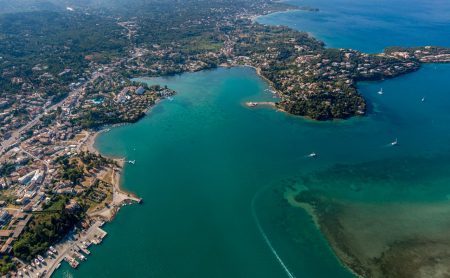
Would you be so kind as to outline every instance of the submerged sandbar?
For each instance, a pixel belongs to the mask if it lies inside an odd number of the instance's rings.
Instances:
[[[316,223],[327,239],[339,260],[358,275],[365,277],[447,277],[450,273],[450,210],[450,204],[446,197],[445,184],[448,184],[447,171],[450,165],[446,159],[441,159],[439,165],[430,164],[431,158],[415,158],[408,160],[386,160],[363,164],[342,166],[305,177],[299,183],[303,186],[303,190],[292,191],[287,196],[292,205],[305,208],[313,217]],[[397,164],[402,164],[391,173],[379,173],[380,167]],[[426,163],[435,170],[423,169],[424,176],[413,179],[421,173],[415,169],[423,167]]]

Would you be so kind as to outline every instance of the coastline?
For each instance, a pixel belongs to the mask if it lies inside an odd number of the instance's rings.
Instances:
[[[122,174],[124,170],[125,164],[127,162],[125,158],[109,156],[102,154],[95,146],[95,142],[100,134],[110,131],[110,129],[130,124],[132,123],[120,123],[112,125],[106,125],[96,130],[84,130],[87,134],[85,138],[78,147],[78,150],[100,155],[113,161],[113,166],[106,167],[105,170],[96,175],[96,179],[103,180],[110,174],[110,181],[106,181],[112,185],[112,199],[104,208],[86,213],[86,220],[91,223],[88,229],[72,234],[68,235],[61,241],[53,246],[58,251],[57,256],[49,261],[45,268],[46,272],[42,277],[51,277],[54,272],[61,266],[62,261],[66,261],[71,265],[71,251],[81,250],[87,255],[89,251],[85,248],[79,246],[84,246],[84,242],[99,244],[103,238],[108,234],[101,228],[105,222],[112,222],[122,206],[134,204],[141,204],[144,200],[134,193],[126,190],[122,187],[121,180]],[[144,117],[150,112],[152,108],[165,98],[159,98],[146,111]]]
[[[111,222],[120,209],[121,206],[136,203],[140,204],[143,200],[139,196],[132,192],[126,190],[122,187],[121,182],[122,173],[124,169],[126,161],[125,157],[115,157],[102,154],[95,146],[95,142],[100,134],[108,132],[113,128],[124,126],[133,123],[120,123],[118,124],[102,126],[98,131],[87,131],[88,135],[85,141],[80,145],[80,149],[105,157],[114,161],[117,166],[112,168],[112,175],[113,195],[113,201],[111,202],[112,208],[102,211],[101,213],[97,212],[88,216],[99,216],[104,217],[106,221]],[[144,117],[148,115],[151,112],[152,108],[159,104],[164,98],[158,98],[146,111]]]
[[[123,158],[115,158],[102,155],[103,156],[114,160],[119,166],[113,170],[113,180],[114,196],[118,195],[118,199],[113,198],[113,209],[111,209],[109,217],[107,221],[111,221],[119,210],[120,206],[138,201],[138,203],[142,201],[133,193],[127,192],[121,188],[120,181],[121,176],[126,160]],[[95,142],[100,133],[107,132],[109,128],[121,126],[129,123],[124,123],[115,125],[109,127],[105,127],[98,131],[93,132],[89,132],[89,136],[86,145],[88,151],[98,154],[101,154],[99,150],[95,148]],[[261,68],[245,64],[247,65],[231,65],[228,67],[243,66],[253,68],[259,77],[266,81],[270,87],[279,98],[281,96],[280,92],[274,88],[272,80],[271,81],[262,74]],[[324,232],[320,225],[314,208],[309,205],[302,205],[294,200],[293,201],[299,206],[306,210],[312,217],[318,229]],[[354,272],[353,269],[339,259],[340,258],[343,260],[344,255],[333,252],[336,256],[343,266],[357,276],[362,277]],[[275,102],[272,103],[268,102],[254,102],[254,103],[273,107],[280,111],[290,114],[290,113],[279,108]],[[163,99],[157,99],[154,104],[147,109],[146,115],[150,112],[152,107],[158,104]],[[90,216],[98,216],[105,217],[102,214],[97,213]],[[283,11],[278,11],[274,13],[282,12],[285,13],[296,9]],[[253,18],[252,21],[257,20],[257,18],[265,15],[260,15]],[[303,118],[313,120],[313,119],[306,116],[300,116]],[[333,244],[331,240],[329,244],[331,248]],[[297,114],[292,116],[298,116]],[[294,205],[290,202],[291,205]]]
[[[135,203],[141,203],[142,199],[140,198],[134,193],[124,190],[121,185],[121,176],[126,162],[125,158],[121,158],[108,156],[102,154],[95,146],[95,142],[98,136],[102,133],[107,132],[112,128],[124,125],[120,124],[102,128],[98,131],[88,131],[89,133],[88,138],[85,143],[80,147],[85,147],[86,151],[94,153],[110,159],[114,161],[117,166],[112,168],[112,170],[113,199],[112,204],[113,208],[118,208],[124,204]],[[118,210],[112,213],[109,221],[114,217]]]
[[[270,89],[277,98],[281,99],[281,95],[279,91],[275,88],[273,82],[266,77],[262,74],[261,68],[246,64],[244,65],[238,65],[239,66],[248,67],[253,69],[259,77],[263,79],[268,85]],[[267,102],[269,101],[261,102],[251,102],[251,101],[245,103],[247,107],[252,107],[252,103],[259,105],[268,106],[276,110],[277,111],[289,114],[289,113],[281,108],[277,105],[277,102]],[[228,67],[235,67],[236,65],[231,65]]]
[[[257,67],[256,67],[252,65],[245,64],[244,67],[249,67],[255,70],[256,74],[268,83],[269,86],[278,97],[280,97],[280,93],[274,86],[273,82],[263,75],[262,72],[261,68]]]
[[[319,124],[324,123],[305,115],[305,116],[292,114],[283,109],[276,104],[279,102],[270,102],[266,101],[262,102],[254,101],[248,101],[243,104],[249,108],[253,108],[255,106],[251,104],[253,104],[269,107],[276,110],[278,112],[284,113],[289,116],[309,121],[315,124]],[[244,67],[248,67],[254,69],[257,75],[261,78],[266,82],[273,93],[281,100],[281,95],[279,91],[273,86],[273,82],[267,78],[261,73],[261,68],[246,64],[244,65],[221,65],[221,67],[228,68],[237,67],[241,66]],[[342,122],[348,119],[336,119],[331,119],[331,122]]]
[[[105,222],[111,222],[120,210],[122,206],[133,204],[138,204],[142,203],[142,199],[135,194],[124,190],[121,185],[121,176],[126,162],[124,158],[110,157],[102,155],[99,150],[95,148],[95,141],[100,134],[109,131],[110,128],[118,126],[123,124],[121,124],[103,128],[97,131],[86,131],[88,134],[85,140],[79,147],[80,150],[96,154],[110,159],[114,161],[115,166],[105,168],[105,177],[109,170],[111,174],[112,196],[112,200],[105,208],[87,213],[87,220],[91,223],[89,229],[73,234],[69,234],[60,242],[53,247],[58,251],[57,256],[49,261],[45,268],[47,271],[44,277],[51,277],[54,272],[61,266],[62,261],[67,261],[70,265],[71,251],[75,253],[81,251],[86,254],[89,254],[86,248],[83,247],[85,242],[99,244],[103,238],[108,234],[101,228]],[[99,173],[97,176],[98,179],[102,180]]]
[[[62,261],[67,261],[70,265],[71,254],[81,251],[86,254],[89,254],[89,251],[83,247],[85,242],[99,244],[101,239],[108,234],[101,228],[105,222],[111,222],[117,214],[122,206],[143,202],[135,193],[128,192],[121,187],[121,176],[125,163],[125,158],[120,158],[106,157],[114,161],[115,166],[105,168],[105,176],[110,171],[111,173],[112,199],[110,203],[102,209],[91,212],[87,212],[87,216],[86,220],[91,223],[89,229],[73,234],[69,234],[60,242],[53,246],[57,251],[57,256],[49,261],[45,267],[47,271],[43,277],[51,277],[54,272],[61,266]],[[97,131],[85,131],[88,133],[86,139],[79,145],[79,150],[101,155],[98,149],[94,147],[95,141],[100,134],[108,131],[110,127],[105,127]],[[102,180],[99,173],[97,176],[98,179]]]
[[[100,228],[96,223],[112,222],[122,206],[143,202],[138,195],[125,189],[123,184],[121,184],[126,163],[134,164],[134,162],[128,161],[126,157],[119,157],[125,153],[110,156],[102,154],[99,147],[96,143],[101,133],[109,132],[110,129],[134,123],[139,121],[149,114],[154,106],[158,105],[165,98],[156,98],[153,104],[146,106],[136,121],[120,123],[112,125],[105,125],[93,130],[83,130],[82,134],[86,137],[78,142],[77,151],[86,151],[89,153],[100,155],[113,161],[103,168],[100,173],[93,174],[94,179],[106,181],[111,191],[108,194],[108,198],[105,202],[105,208],[98,206],[94,207],[95,211],[87,212],[83,221],[89,222],[90,227],[69,235],[56,245],[58,251],[60,245],[67,246],[73,246],[80,243],[81,237],[93,229]],[[271,108],[285,113],[296,118],[300,117],[320,125],[321,122],[305,115],[299,115],[291,114],[289,108],[284,106],[279,102],[283,96],[283,88],[279,86],[280,90],[275,89],[274,84],[278,84],[276,80],[273,82],[265,76],[272,76],[267,73],[265,67],[256,63],[255,66],[245,64],[233,63],[220,65],[220,67],[250,67],[254,69],[257,75],[266,81],[272,91],[273,95],[280,98],[274,101],[247,102],[243,104],[248,108],[257,107]],[[321,211],[307,202],[303,203],[295,199],[294,190],[285,198],[290,205],[303,208],[313,219],[318,230],[331,239],[327,241],[330,247],[341,245],[340,240],[333,240],[330,235],[333,230],[327,229],[326,225],[320,223]],[[256,22],[262,17],[273,14],[291,12],[299,9],[290,9],[288,8],[284,11],[277,11],[269,12],[260,15],[250,16],[252,22]],[[357,276],[362,277],[355,273],[351,267],[342,258],[346,256],[338,251],[334,251],[333,253],[343,266]],[[114,139],[116,133],[106,136],[109,138]],[[336,118],[331,121],[341,121],[341,119]],[[55,268],[47,275],[50,277]],[[213,69],[200,69],[200,71],[209,70]],[[282,0],[278,1],[274,2],[288,2]],[[190,73],[186,71],[178,74]],[[79,239],[75,241],[72,236]],[[53,268],[56,264],[49,265]],[[112,110],[118,110],[113,106]],[[285,100],[290,97],[284,96]],[[130,168],[134,165],[128,165]],[[356,84],[360,81],[356,80]],[[284,111],[281,107],[285,107]]]

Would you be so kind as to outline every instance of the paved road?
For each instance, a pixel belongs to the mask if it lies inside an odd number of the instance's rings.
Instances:
[[[19,142],[20,138],[20,134],[29,129],[33,127],[40,122],[40,118],[45,114],[49,112],[53,111],[60,107],[65,103],[67,99],[82,92],[86,85],[84,85],[77,89],[70,92],[68,96],[59,102],[48,107],[44,111],[29,122],[25,125],[18,129],[12,132],[12,134],[10,138],[1,142],[0,145],[0,155],[2,155],[8,148],[14,144]],[[98,78],[104,75],[101,73],[95,73],[89,81],[84,84],[90,83],[94,81]]]
[[[78,245],[83,241],[89,241],[93,239],[94,235],[98,233],[98,229],[101,224],[99,221],[96,221],[86,232],[83,236],[81,236],[76,240],[72,240],[67,237],[63,241],[64,243],[59,244],[54,247],[58,252],[56,257],[47,257],[45,260],[46,265],[41,265],[41,267],[33,268],[32,272],[23,273],[23,277],[37,277],[38,272],[41,276],[43,272],[46,271],[46,273],[43,277],[51,277],[52,273],[54,272],[64,259],[68,255],[75,249],[76,250],[78,249]]]

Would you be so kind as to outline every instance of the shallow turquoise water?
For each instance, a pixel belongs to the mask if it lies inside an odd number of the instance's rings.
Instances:
[[[289,277],[265,241],[255,221],[254,213],[277,254],[295,277],[309,277],[350,276],[337,261],[307,215],[303,211],[291,208],[282,200],[280,186],[286,178],[340,163],[353,163],[402,157],[406,155],[425,156],[449,152],[450,119],[448,81],[450,65],[432,65],[410,75],[383,82],[385,93],[382,97],[377,94],[380,83],[364,83],[359,86],[376,110],[367,117],[338,122],[320,123],[305,120],[268,109],[249,109],[241,104],[247,100],[272,98],[263,90],[267,87],[250,68],[219,69],[153,81],[168,85],[179,92],[174,101],[164,101],[153,109],[150,115],[136,124],[113,129],[99,138],[97,145],[103,153],[137,160],[136,165],[127,165],[123,179],[124,187],[144,198],[144,205],[125,207],[113,222],[105,227],[110,234],[100,248],[95,248],[92,256],[75,272],[64,266],[57,276],[72,275],[82,277],[93,275],[104,277],[140,276],[159,277]],[[319,154],[319,159],[311,160],[303,156],[313,151]],[[396,148],[387,146],[397,136],[401,145]],[[425,91],[427,97],[425,103],[420,100]],[[292,219],[286,223],[286,214]],[[294,216],[299,222],[291,223]]]
[[[434,172],[433,164],[448,165],[450,150],[450,85],[450,65],[427,65],[418,72],[383,82],[360,83],[359,87],[371,105],[371,112],[367,117],[335,122],[317,123],[263,108],[249,109],[242,105],[247,100],[271,100],[271,95],[265,91],[267,85],[249,68],[219,69],[148,81],[167,85],[179,92],[174,101],[163,101],[145,118],[136,124],[113,129],[99,138],[96,144],[104,154],[136,159],[136,165],[127,165],[122,182],[125,188],[144,198],[144,204],[124,208],[112,223],[105,225],[109,235],[100,247],[94,247],[90,258],[75,271],[63,264],[56,277],[283,277],[346,277],[352,276],[338,262],[318,230],[304,211],[290,207],[282,198],[284,187],[311,172],[322,171],[340,164],[360,165],[321,173],[346,181],[351,180],[351,172],[367,168],[369,178],[379,172],[379,177],[401,175],[403,183],[394,182],[356,190],[351,185],[319,184],[320,189],[327,189],[333,196],[355,200],[446,200],[450,194],[444,168]],[[362,34],[367,25],[358,25],[360,32],[350,34],[339,18],[329,33],[337,32],[336,44],[375,52],[397,38],[396,44],[421,44],[441,38],[443,45],[449,37],[443,38],[448,29],[436,29],[437,24],[447,24],[446,3],[442,3],[442,17],[436,10],[431,24],[425,15],[406,9],[406,17],[412,17],[409,21],[392,19],[395,24],[401,22],[423,24],[426,31],[400,38],[388,32],[392,26],[368,37]],[[320,18],[332,2],[313,2],[323,11],[308,14],[297,22],[308,21],[313,32],[325,22]],[[370,14],[377,14],[375,1],[369,1],[366,5],[356,4],[352,7],[360,12],[370,8]],[[269,16],[272,23],[293,20],[291,12]],[[420,187],[421,170],[427,178],[427,187]],[[311,160],[304,157],[313,151],[318,153],[318,159]],[[400,143],[398,147],[388,146],[396,137]],[[376,93],[382,86],[386,94],[381,96]],[[336,7],[336,13],[349,6]],[[435,174],[436,182],[429,181]],[[383,7],[377,13],[387,12]]]
[[[97,276],[110,277],[133,276],[170,277],[284,277],[285,273],[266,244],[255,222],[252,205],[252,201],[258,191],[299,167],[296,163],[304,161],[303,155],[309,152],[311,146],[298,147],[297,138],[288,135],[299,128],[297,119],[269,110],[259,109],[251,110],[242,105],[243,100],[257,98],[266,99],[272,96],[262,94],[265,84],[248,68],[234,68],[189,74],[161,81],[180,92],[173,102],[164,101],[153,110],[150,116],[136,124],[115,129],[99,138],[98,146],[104,154],[123,156],[137,161],[135,165],[126,167],[123,179],[124,187],[144,198],[144,205],[124,208],[112,224],[107,225],[107,230],[110,234],[102,246],[74,274],[85,277],[94,272]],[[329,263],[322,268],[342,270],[329,251],[325,253]],[[287,154],[294,163],[284,169]],[[287,134],[281,132],[286,128],[292,131]],[[317,244],[326,249],[323,241]],[[68,269],[59,272],[62,276]]]

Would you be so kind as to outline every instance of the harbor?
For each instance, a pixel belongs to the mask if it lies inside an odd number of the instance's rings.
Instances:
[[[56,270],[65,262],[75,269],[78,268],[81,263],[87,260],[87,258],[91,253],[88,248],[93,244],[96,245],[100,244],[107,235],[107,232],[101,228],[105,222],[96,220],[92,222],[89,228],[78,233],[72,233],[61,243],[54,246],[51,246],[47,252],[45,257],[39,256],[30,264],[25,266],[18,270],[18,277],[51,277],[54,271]]]

